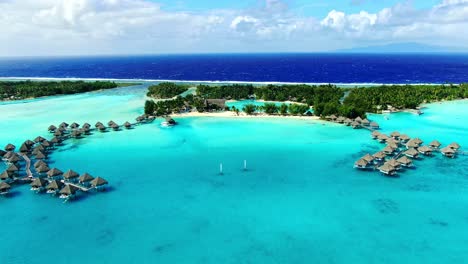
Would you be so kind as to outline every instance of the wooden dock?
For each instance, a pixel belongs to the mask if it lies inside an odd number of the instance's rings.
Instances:
[[[81,185],[74,183],[66,182],[65,180],[61,180],[62,183],[70,185],[77,188],[82,191],[84,192],[88,192],[93,188],[87,188]]]
[[[29,157],[25,154],[23,153],[18,154],[21,156],[22,156],[26,163],[26,167],[25,169],[27,176],[27,177],[32,178],[33,178],[33,175],[30,169],[31,167],[31,161]]]

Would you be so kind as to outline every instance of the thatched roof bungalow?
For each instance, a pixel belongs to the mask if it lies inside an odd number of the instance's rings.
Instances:
[[[354,165],[354,168],[361,169],[366,169],[368,168],[369,162],[367,160],[361,159],[357,161],[356,161]]]
[[[373,155],[374,159],[378,161],[383,161],[386,157],[387,156],[384,152],[380,151],[382,152],[379,152]]]
[[[374,131],[371,133],[371,137],[374,139],[376,139],[382,134],[378,131]]]
[[[94,178],[94,177],[87,173],[82,174],[78,179],[78,182],[81,184],[90,184],[88,183],[95,179]]]
[[[46,164],[43,160],[39,160],[34,163],[34,168],[38,168],[43,165],[43,166],[47,166],[47,162]]]
[[[53,125],[50,125],[48,128],[48,130],[49,132],[54,133],[57,129],[57,127]]]
[[[42,178],[35,178],[31,184],[31,190],[34,191],[39,192],[45,190],[45,187],[49,184],[47,183],[49,182]]]
[[[439,141],[435,140],[430,143],[429,142],[429,146],[433,149],[437,149],[440,148],[441,144]]]
[[[62,188],[59,193],[60,193],[60,198],[63,199],[69,199],[73,198],[78,190],[78,188],[72,185],[68,184],[66,184],[65,187]]]
[[[72,170],[69,170],[63,174],[64,179],[68,181],[75,181],[79,176],[80,175],[76,172]]]
[[[47,192],[47,193],[54,194],[55,194],[60,191],[63,187],[64,185],[61,181],[57,180],[53,180],[46,186]]]
[[[361,124],[358,122],[355,121],[351,123],[351,126],[354,128],[352,129],[356,129],[361,128]]]
[[[446,148],[442,148],[440,151],[443,155],[450,158],[454,158],[456,155],[456,151],[453,149],[449,147],[444,147]]]
[[[395,151],[395,149],[389,146],[386,146],[382,151],[387,155],[392,155]]]
[[[108,184],[108,182],[104,179],[100,177],[97,177],[91,181],[90,182],[90,183],[92,187],[97,189],[104,188],[104,186]]]
[[[16,146],[10,143],[6,145],[4,149],[6,150],[4,151],[14,151],[16,147]]]
[[[358,117],[353,120],[356,122],[361,123],[363,121],[361,117]]]
[[[405,134],[401,134],[399,137],[400,141],[404,142],[408,142],[411,138],[407,135]]]
[[[398,139],[399,138],[401,134],[397,131],[392,132],[390,135],[392,138]]]
[[[8,183],[4,182],[0,182],[0,195],[7,195],[9,192],[10,191],[11,187]]]
[[[80,126],[80,124],[79,124],[75,122],[71,124],[70,127],[70,128],[75,129],[79,128]]]
[[[4,181],[8,181],[12,179],[12,178],[9,172],[7,171],[3,171],[0,175],[0,180]]]
[[[417,158],[419,155],[418,151],[414,148],[409,148],[408,150],[403,153],[406,156],[412,158]]]
[[[414,139],[409,141],[406,144],[406,148],[410,149],[411,148],[417,148],[421,145],[418,143]]]
[[[43,165],[43,164],[39,166],[40,167],[35,168],[37,173],[43,174],[47,173],[50,169],[47,165]]]
[[[361,123],[363,126],[369,126],[370,125],[370,121],[366,118],[362,120]]]
[[[47,177],[50,178],[55,178],[59,177],[63,175],[63,172],[60,170],[56,168],[54,168],[50,170],[47,173]]]
[[[127,121],[127,122],[124,123],[124,127],[127,129],[128,129],[132,128],[132,124],[131,123]]]
[[[37,143],[44,142],[42,141],[47,140],[41,136],[39,136],[37,137],[33,140]]]
[[[450,148],[457,151],[458,150],[462,147],[458,144],[459,143],[454,142],[449,145],[447,146]]]
[[[413,164],[411,159],[406,156],[403,156],[397,160],[401,165],[402,163],[402,166],[407,167],[411,167]]]
[[[420,147],[417,149],[419,153],[423,154],[424,155],[428,156],[432,155],[432,149],[430,147],[426,146],[421,146],[423,147]]]
[[[380,128],[378,123],[374,122],[371,122],[369,126],[373,129],[379,129]]]
[[[383,166],[379,167],[379,171],[384,174],[387,175],[392,176],[390,175],[395,175],[396,173],[396,168],[392,166],[389,163],[385,163]]]

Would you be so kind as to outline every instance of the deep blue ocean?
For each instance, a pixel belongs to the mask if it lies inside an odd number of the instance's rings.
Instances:
[[[441,83],[459,83],[468,81],[468,54],[213,54],[209,55],[175,55],[141,56],[97,57],[30,58],[0,58],[0,77],[14,77],[77,78],[143,79],[150,80],[212,81],[271,82],[320,83]]]

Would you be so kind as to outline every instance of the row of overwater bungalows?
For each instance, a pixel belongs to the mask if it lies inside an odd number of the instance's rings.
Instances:
[[[413,167],[413,159],[418,159],[420,155],[430,156],[435,152],[440,152],[445,156],[453,159],[460,148],[459,144],[455,142],[444,148],[439,148],[443,145],[439,141],[435,140],[428,144],[423,146],[423,141],[418,138],[411,138],[405,134],[401,134],[397,131],[393,132],[389,135],[384,134],[378,131],[373,131],[371,137],[386,145],[382,150],[372,155],[368,154],[356,161],[353,167],[362,170],[377,169],[384,174],[389,175],[395,175],[397,171],[403,168],[409,168]]]

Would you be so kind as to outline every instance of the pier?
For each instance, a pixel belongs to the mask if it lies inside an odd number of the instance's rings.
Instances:
[[[33,178],[33,175],[30,169],[31,165],[31,161],[29,157],[26,154],[22,153],[18,154],[21,156],[22,156],[26,163],[25,169],[26,171],[27,177],[32,178]]]

